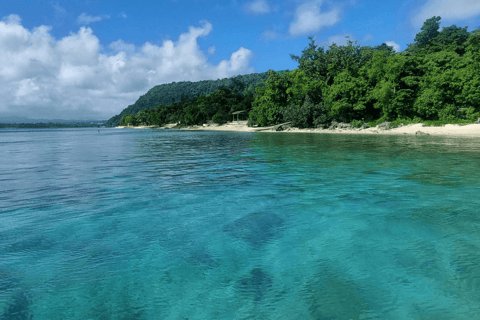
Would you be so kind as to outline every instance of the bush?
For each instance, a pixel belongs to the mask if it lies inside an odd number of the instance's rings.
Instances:
[[[386,121],[386,117],[384,116],[383,115],[380,119],[368,122],[368,125],[371,127],[376,127],[377,125],[382,123]]]
[[[360,120],[354,120],[350,123],[353,127],[358,128],[360,127],[363,126],[364,122]]]
[[[249,117],[247,124],[248,127],[252,127],[256,125],[257,125],[255,120],[254,119]]]
[[[213,116],[212,121],[217,124],[222,125],[226,123],[226,121],[227,123],[226,114],[220,111]]]
[[[315,128],[321,128],[323,129],[328,127],[331,120],[326,111],[323,113],[315,118],[313,124]]]
[[[422,118],[415,116],[412,121],[412,123],[423,123],[424,121]]]
[[[480,119],[480,112],[474,112],[476,111],[475,108],[471,107],[467,109],[465,113],[465,117],[466,119],[472,121],[476,121],[479,117]]]
[[[307,95],[304,102],[301,106],[297,106],[291,103],[289,107],[283,109],[282,111],[283,117],[285,122],[291,122],[292,127],[304,128],[319,127],[323,127],[328,124],[329,118],[326,112],[328,112],[323,104],[324,103],[315,104],[311,101],[310,97]]]

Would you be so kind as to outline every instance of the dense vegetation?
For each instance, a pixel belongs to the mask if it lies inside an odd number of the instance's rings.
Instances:
[[[249,114],[249,125],[269,126],[289,121],[299,128],[329,126],[333,121],[350,123],[356,127],[368,125],[373,126],[386,121],[392,121],[392,125],[424,122],[436,125],[448,123],[472,123],[480,117],[480,28],[471,33],[454,25],[439,30],[441,17],[433,17],[426,21],[414,40],[404,52],[398,53],[384,43],[376,47],[360,46],[349,40],[346,45],[331,44],[327,49],[317,46],[311,36],[309,46],[304,49],[301,56],[290,55],[299,64],[298,69],[281,73],[269,70],[263,86],[251,85],[248,91],[238,80],[223,86],[209,95],[200,95],[190,99],[185,97],[179,102],[168,105],[164,104],[133,114],[122,112],[121,123],[134,125],[143,124],[149,125],[179,122],[183,125],[202,124],[209,120],[219,123],[227,122],[232,111],[247,110]]]
[[[50,122],[48,123],[0,123],[0,128],[69,128],[92,127],[99,127],[104,125],[96,123],[94,124],[80,123],[54,123]]]
[[[175,102],[183,104],[184,101],[198,97],[203,95],[207,96],[222,87],[232,87],[236,81],[244,85],[244,93],[250,92],[253,95],[255,87],[264,85],[265,81],[269,75],[265,72],[263,73],[256,73],[245,75],[238,75],[234,77],[214,80],[208,80],[193,82],[187,81],[164,84],[155,86],[137,100],[134,104],[129,106],[119,114],[108,120],[107,125],[112,126],[120,125],[120,120],[124,115],[133,114],[151,109],[158,105],[166,106],[174,104]],[[281,71],[282,74],[287,71]]]

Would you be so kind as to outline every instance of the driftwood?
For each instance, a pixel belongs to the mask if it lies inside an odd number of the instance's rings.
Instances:
[[[287,122],[285,123],[280,124],[273,126],[267,127],[259,129],[254,130],[257,131],[264,131],[274,129],[276,131],[278,127],[282,126],[283,125],[289,124],[292,122]]]

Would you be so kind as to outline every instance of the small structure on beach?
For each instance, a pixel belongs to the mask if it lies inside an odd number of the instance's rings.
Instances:
[[[248,116],[248,112],[247,114],[246,110],[240,110],[242,111],[237,111],[232,113],[233,117],[233,120],[231,121],[235,121],[235,115],[237,115],[237,122],[239,121],[239,117],[244,119],[245,120],[247,120]]]

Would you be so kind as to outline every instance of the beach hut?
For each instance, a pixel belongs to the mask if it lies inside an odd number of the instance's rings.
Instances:
[[[246,121],[248,117],[248,113],[244,110],[240,110],[242,111],[237,111],[232,113],[233,116],[233,120],[231,121],[235,121],[235,115],[237,115],[237,122],[239,121],[239,117],[245,119]]]

